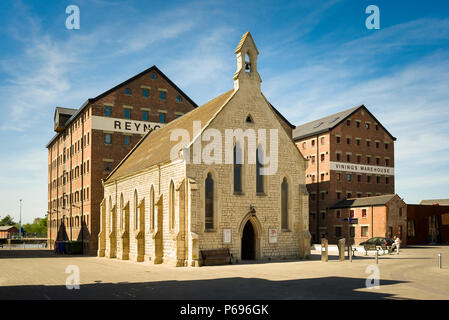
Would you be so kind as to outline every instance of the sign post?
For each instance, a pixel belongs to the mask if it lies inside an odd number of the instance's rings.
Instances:
[[[348,223],[348,257],[351,262],[352,262],[353,255],[352,248],[352,244],[350,234],[350,226],[353,224],[358,224],[358,218],[353,218],[349,217],[351,218],[343,218],[339,220],[342,221],[347,221]]]

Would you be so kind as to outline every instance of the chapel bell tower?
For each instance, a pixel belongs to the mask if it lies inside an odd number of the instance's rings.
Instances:
[[[257,58],[259,53],[250,32],[246,32],[242,37],[235,51],[237,59],[237,70],[233,77],[234,81],[234,89],[235,91],[241,88],[254,88],[260,91],[260,84],[262,81],[259,74],[257,70]]]

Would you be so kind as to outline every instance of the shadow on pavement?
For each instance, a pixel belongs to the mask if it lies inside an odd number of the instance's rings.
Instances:
[[[47,249],[10,249],[4,248],[0,250],[0,259],[26,258],[57,258],[80,257],[92,257],[87,255],[73,255],[55,254],[53,250]]]
[[[246,278],[234,277],[205,280],[144,282],[140,283],[97,283],[81,285],[80,290],[69,290],[63,285],[49,286],[41,285],[7,286],[0,287],[0,299],[131,299],[187,299],[192,300],[231,299],[235,300],[248,299],[271,299],[275,300],[320,299],[346,299],[367,300],[394,299],[393,295],[379,292],[375,289],[368,292],[355,291],[365,288],[366,278],[329,277],[306,279],[274,281],[257,278]],[[406,281],[380,280],[380,286],[399,284]]]

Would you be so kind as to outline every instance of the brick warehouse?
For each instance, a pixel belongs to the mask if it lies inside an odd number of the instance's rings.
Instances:
[[[48,154],[48,244],[52,248],[55,240],[84,240],[84,253],[89,254],[97,254],[100,204],[103,198],[102,178],[104,179],[149,129],[157,129],[198,106],[155,66],[146,70],[94,98],[88,99],[79,109],[55,108],[54,127],[56,134],[47,145]]]
[[[339,239],[335,235],[335,226],[342,223],[339,218],[329,213],[329,208],[340,200],[347,198],[357,198],[388,194],[394,194],[394,141],[396,140],[364,105],[361,105],[296,127],[293,131],[293,138],[302,154],[310,161],[306,172],[307,188],[310,195],[309,205],[310,215],[310,231],[315,242],[319,241],[321,237],[327,237],[329,241],[334,243]]]
[[[157,263],[167,263],[178,266],[199,266],[202,262],[201,253],[210,249],[228,249],[235,260],[260,259],[304,258],[310,254],[310,234],[308,230],[308,196],[305,184],[306,159],[302,156],[291,138],[291,134],[260,90],[261,79],[257,70],[258,51],[249,31],[242,38],[235,52],[237,57],[237,71],[234,76],[234,88],[158,130],[147,134],[106,179],[104,183],[105,196],[101,206],[101,231],[99,235],[99,256]],[[243,155],[255,154],[248,143],[233,136],[229,152],[216,146],[220,140],[215,135],[212,143],[214,156],[229,157],[234,160],[229,163],[192,162],[190,155],[196,156],[195,150],[199,145],[203,151],[210,146],[202,135],[210,128],[215,134],[231,129],[277,132],[275,140],[279,148],[265,147],[259,139],[252,146],[270,159],[278,155],[276,171],[268,175],[262,175],[262,165],[243,160],[242,164],[235,162],[241,149]],[[189,139],[181,144],[171,137],[181,129],[189,134]],[[196,121],[200,122],[199,132],[194,130]]]
[[[401,246],[407,246],[407,206],[403,200],[397,194],[388,194],[384,195],[349,199],[344,199],[338,202],[330,208],[329,214],[337,218],[354,218],[358,219],[357,223],[348,225],[348,222],[336,222],[329,231],[328,238],[334,241],[340,238],[351,239],[351,244],[357,245],[373,237],[389,237],[398,236],[401,240]]]

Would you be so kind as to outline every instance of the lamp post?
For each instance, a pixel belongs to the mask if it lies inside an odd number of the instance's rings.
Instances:
[[[22,199],[19,199],[19,202],[20,206],[19,204],[20,209],[19,210],[19,239],[22,238],[21,225],[21,219],[22,203]]]

